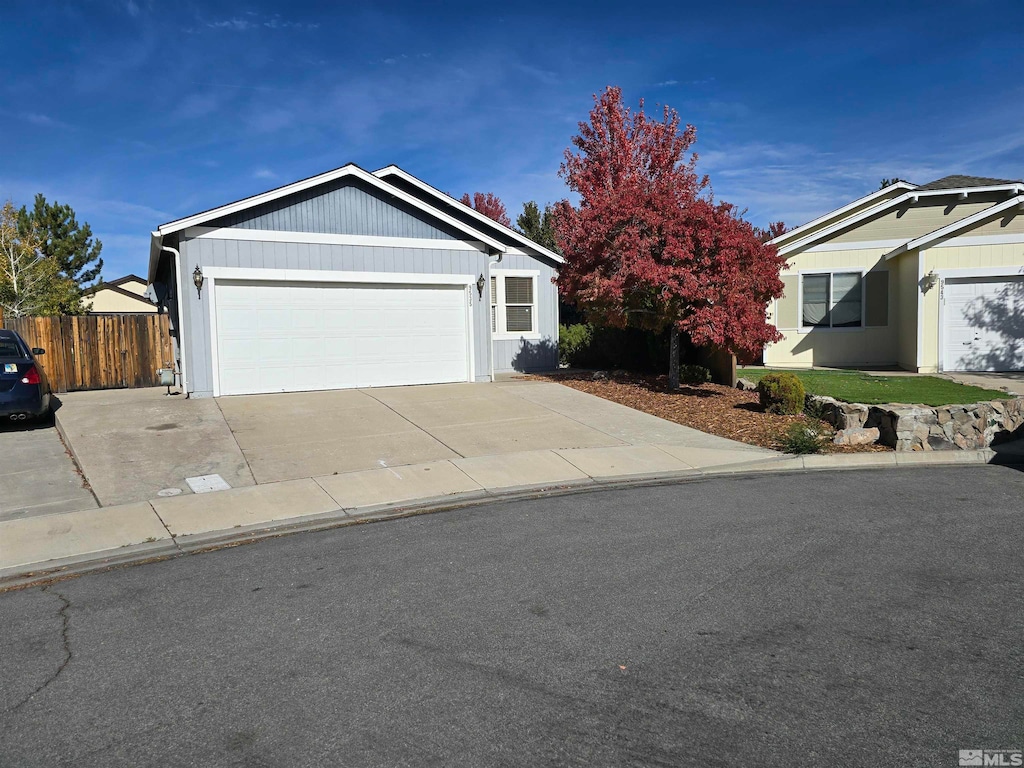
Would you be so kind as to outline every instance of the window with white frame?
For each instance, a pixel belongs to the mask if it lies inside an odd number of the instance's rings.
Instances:
[[[829,272],[829,273],[802,274],[801,324],[802,328],[844,328],[861,327],[863,323],[863,280],[861,272]]]
[[[491,293],[491,319],[492,331],[496,337],[509,337],[518,338],[522,336],[533,335],[538,332],[537,307],[537,283],[540,272],[521,270],[493,270],[490,283]]]

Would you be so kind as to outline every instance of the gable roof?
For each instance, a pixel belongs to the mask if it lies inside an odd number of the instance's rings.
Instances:
[[[950,175],[917,187],[921,190],[941,190],[1007,185],[1020,183],[1020,181],[961,175]]]
[[[772,239],[770,243],[781,247],[780,244],[794,239],[798,235],[802,234],[815,227],[830,220],[841,216],[873,200],[890,197],[894,191],[915,189],[916,185],[909,182],[901,181],[874,191],[840,208],[825,214],[807,223],[786,232]]]
[[[531,240],[523,234],[488,217],[471,207],[426,183],[395,165],[390,165],[373,172],[374,177],[383,178],[387,176],[395,176],[429,195],[439,202],[459,210],[475,219],[485,226],[499,230],[523,245],[535,250],[544,256],[558,263],[564,263],[565,259],[557,253]]]
[[[108,281],[104,281],[101,285],[108,286],[119,286],[129,282],[136,282],[147,286],[146,280],[132,273],[129,274],[117,279]]]
[[[127,290],[119,286],[118,282],[126,282],[127,278],[121,278],[117,282],[103,283],[97,285],[83,294],[83,298],[87,299],[93,297],[101,291],[110,291],[126,297],[134,299],[148,306],[153,306],[151,302],[142,295]],[[140,278],[135,278],[143,283]]]
[[[957,179],[980,179],[986,182],[994,181],[998,183],[970,186],[942,186],[929,189],[912,185],[910,190],[896,197],[890,198],[848,217],[837,219],[835,223],[797,240],[781,243],[785,239],[785,234],[769,242],[776,245],[781,256],[798,249],[806,248],[839,232],[901,205],[917,203],[920,197],[933,197],[953,195],[965,199],[972,194],[979,194],[1004,191],[1016,195],[1024,194],[1024,182],[1005,181],[975,177],[950,176],[931,183],[936,184],[954,183]],[[824,221],[840,212],[836,211],[823,217],[818,221]],[[865,197],[845,208],[852,209],[858,203],[869,199]],[[808,224],[801,228],[805,230],[812,225]],[[878,192],[897,186],[891,185]]]
[[[890,260],[908,251],[925,248],[940,240],[948,238],[962,231],[996,216],[1015,207],[1024,205],[1024,194],[1016,196],[926,234],[910,240],[886,255],[886,260]]]
[[[155,241],[167,235],[269,202],[280,199],[289,195],[346,177],[353,177],[427,214],[475,240],[483,243],[489,248],[500,253],[506,252],[507,247],[495,238],[483,232],[406,192],[376,177],[353,163],[349,163],[339,168],[230,203],[160,225],[153,235]]]

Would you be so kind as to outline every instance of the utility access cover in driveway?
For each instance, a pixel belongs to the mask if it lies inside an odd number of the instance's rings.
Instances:
[[[55,428],[51,426],[20,426],[0,425],[0,521],[50,514],[92,509],[98,506],[92,493],[85,485],[72,459],[68,454]]]

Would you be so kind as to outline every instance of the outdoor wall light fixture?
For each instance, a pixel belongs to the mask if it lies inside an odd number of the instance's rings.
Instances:
[[[923,276],[921,283],[923,290],[926,292],[932,289],[937,283],[939,278],[935,271],[933,270]]]
[[[193,281],[197,290],[197,295],[201,300],[201,292],[204,281],[204,276],[199,266],[197,265],[194,270],[192,275]]]
[[[478,290],[479,297],[482,299],[483,290],[486,283],[484,275],[481,273],[478,278],[476,282],[476,286]]]

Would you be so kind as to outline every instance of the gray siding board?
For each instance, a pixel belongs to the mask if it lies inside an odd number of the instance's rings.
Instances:
[[[344,179],[330,184],[324,185],[212,221],[209,226],[248,229],[435,239],[461,239],[464,235],[426,213],[414,207],[352,179]]]

